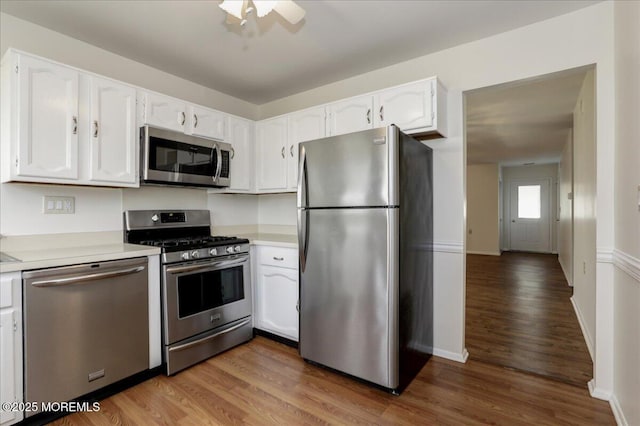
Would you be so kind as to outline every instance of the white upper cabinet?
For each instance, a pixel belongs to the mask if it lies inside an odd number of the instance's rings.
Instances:
[[[287,181],[287,187],[291,190],[297,190],[298,164],[298,143],[321,138],[326,137],[326,112],[325,107],[317,107],[293,113],[289,115],[288,128],[288,136]]]
[[[70,179],[78,179],[78,153],[79,107],[78,100],[79,74],[75,70],[27,56],[16,56],[12,68],[13,73],[17,72],[17,91],[13,108],[17,122],[12,123],[18,130],[12,143],[17,143],[13,164],[16,176]]]
[[[184,132],[187,119],[187,106],[185,102],[172,98],[153,93],[145,92],[142,97],[143,107],[143,118],[144,124],[148,124],[153,126],[181,132]]]
[[[256,125],[256,147],[257,169],[257,180],[256,185],[258,191],[271,192],[281,192],[287,190],[287,157],[288,153],[287,124],[287,117],[281,117],[277,118],[260,121]]]
[[[135,88],[97,77],[90,77],[90,122],[88,140],[90,165],[89,170],[89,180],[107,183],[137,185],[136,163],[137,159],[136,117],[135,113],[136,93]]]
[[[136,94],[133,87],[87,73],[10,49],[3,59],[2,66],[2,182],[12,181],[129,187],[138,187],[137,171]]]
[[[432,98],[431,94],[433,81],[422,81],[417,83],[402,86],[382,91],[375,95],[374,100],[374,127],[380,127],[394,124],[406,132],[407,130],[431,126],[433,119]]]
[[[254,125],[252,121],[230,116],[228,122],[229,126],[228,138],[227,142],[232,145],[231,154],[231,176],[230,174],[231,184],[227,191],[236,192],[253,192],[254,160]]]
[[[189,124],[187,133],[190,134],[217,140],[225,141],[226,129],[226,115],[221,112],[193,105],[188,106],[188,116],[187,123]]]
[[[328,125],[328,136],[334,136],[373,128],[373,97],[369,95],[351,98],[331,104],[327,107],[329,112]]]

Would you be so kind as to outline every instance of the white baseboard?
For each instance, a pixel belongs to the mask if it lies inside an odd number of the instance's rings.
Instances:
[[[587,331],[586,323],[580,309],[575,301],[575,297],[573,295],[570,299],[575,312],[586,344],[591,358],[593,363],[595,362],[594,349],[593,341]]]
[[[595,379],[593,379],[588,382],[588,388],[590,395],[594,398],[606,401],[610,401],[612,397],[612,393],[609,391],[604,391],[596,387],[595,383]]]
[[[463,349],[462,353],[458,353],[435,348],[433,350],[433,355],[436,356],[447,359],[462,363],[466,363],[468,358],[469,354],[466,348]]]
[[[612,410],[618,426],[629,426],[629,424],[615,395],[612,395],[609,401]]]
[[[499,256],[502,254],[499,252],[494,252],[476,251],[469,251],[469,250],[465,253],[469,254],[480,255]]]
[[[558,261],[560,265],[564,275],[567,282],[570,287],[573,287],[573,284],[565,267],[563,263],[558,258]]]

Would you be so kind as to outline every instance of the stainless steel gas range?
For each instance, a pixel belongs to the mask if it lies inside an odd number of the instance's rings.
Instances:
[[[166,373],[170,375],[252,338],[252,307],[249,252],[249,240],[232,237],[211,236],[209,210],[187,210],[179,211],[157,210],[138,210],[124,212],[125,242],[161,247],[161,281],[163,360],[166,366]]]

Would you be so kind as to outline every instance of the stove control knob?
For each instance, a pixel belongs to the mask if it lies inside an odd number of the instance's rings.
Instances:
[[[241,251],[241,247],[238,245],[237,247],[236,245],[234,249],[236,253],[239,253]]]
[[[191,252],[191,257],[195,259],[198,258],[199,258],[199,252],[196,250],[195,250]]]
[[[153,214],[151,218],[151,219],[153,222],[157,222],[159,220],[159,216],[157,214]]]
[[[234,252],[234,250],[232,246],[228,246],[227,248],[226,246],[226,253],[230,253],[230,254]]]
[[[215,248],[213,248],[209,250],[209,254],[212,256],[216,256],[217,254],[217,249]]]
[[[189,260],[190,256],[189,258],[189,253],[187,252],[183,252],[181,255],[181,259],[184,260]]]

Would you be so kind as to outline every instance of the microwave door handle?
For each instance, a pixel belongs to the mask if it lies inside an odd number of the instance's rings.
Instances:
[[[217,157],[217,165],[214,177],[213,178],[214,182],[218,182],[220,176],[222,165],[222,157],[221,150],[218,144],[214,142],[213,149],[216,153]]]

